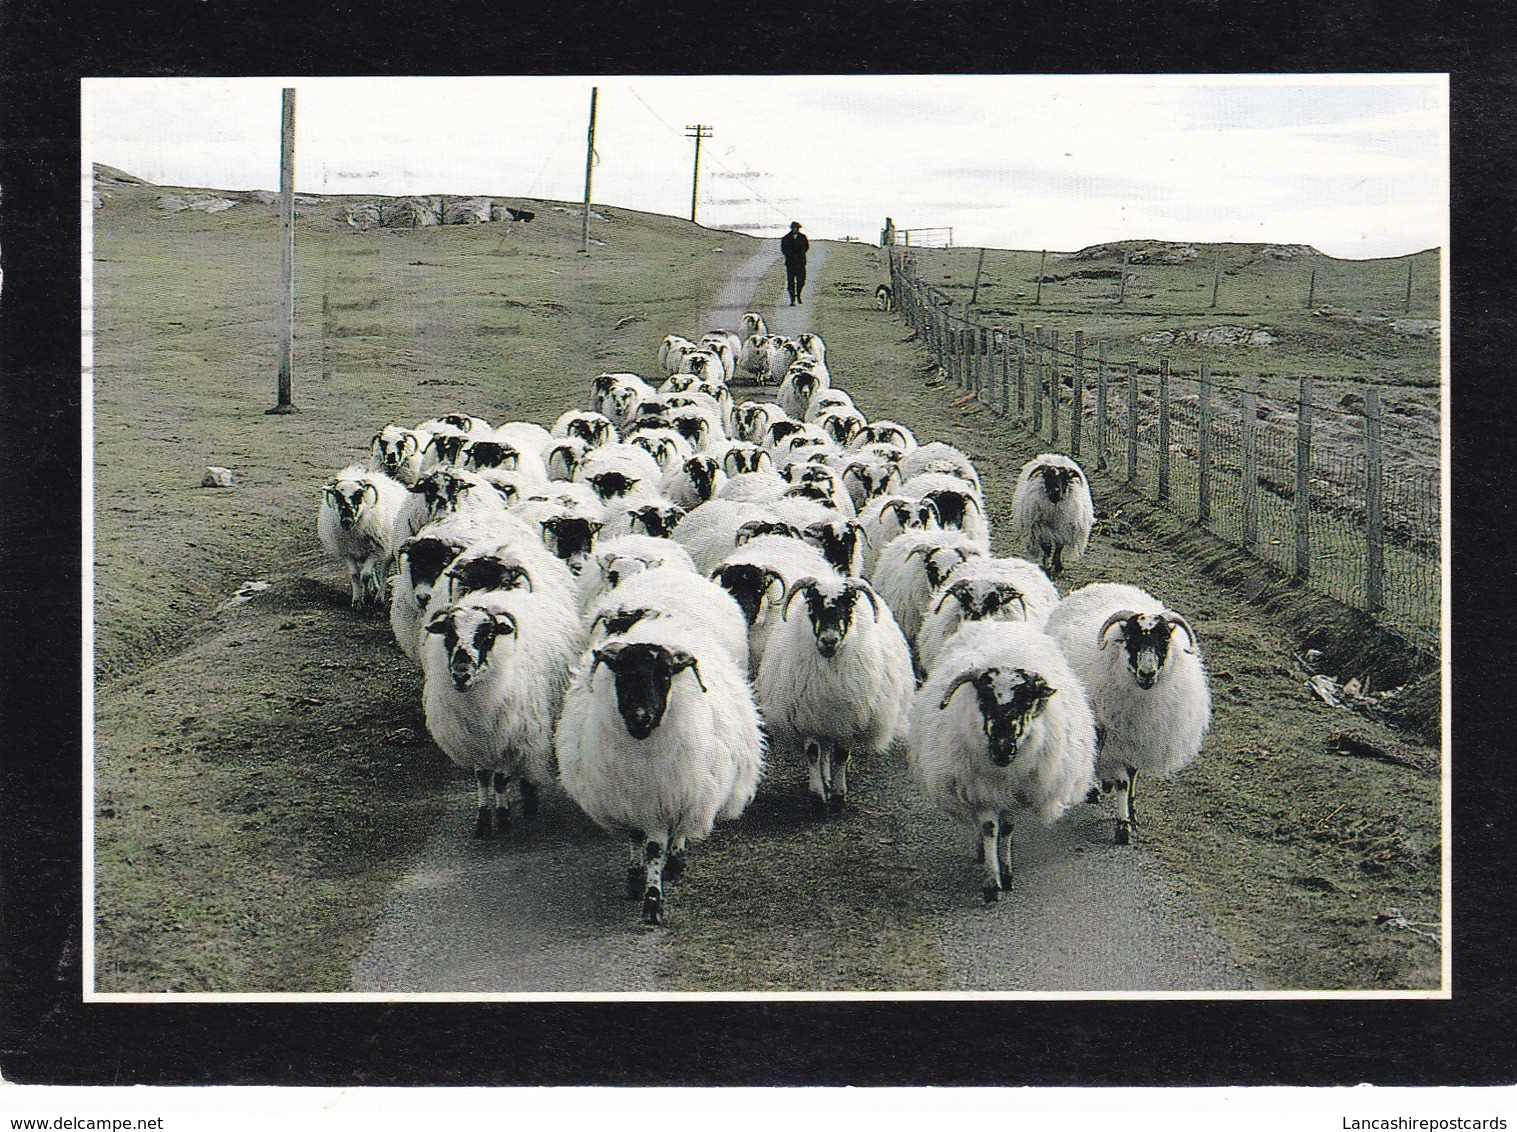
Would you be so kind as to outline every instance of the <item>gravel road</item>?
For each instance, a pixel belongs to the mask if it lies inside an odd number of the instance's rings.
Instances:
[[[1012,890],[994,908],[980,906],[970,831],[950,823],[916,796],[902,756],[867,769],[873,805],[890,808],[889,861],[910,872],[915,926],[908,939],[933,941],[929,965],[942,971],[944,992],[1235,990],[1250,986],[1239,964],[1188,900],[1177,878],[1138,846],[1119,850],[1110,844],[1110,805],[1078,806],[1051,830],[1025,819],[1014,833],[1016,877]],[[518,826],[507,842],[475,842],[462,783],[459,806],[445,816],[353,966],[351,990],[384,993],[521,993],[535,995],[660,991],[671,984],[672,939],[679,931],[677,887],[674,919],[668,928],[646,929],[623,896],[622,843],[596,829],[563,794],[545,792],[540,817]],[[745,310],[767,311],[771,331],[793,336],[809,328],[809,305],[790,306],[780,285],[772,303],[758,295],[758,285],[779,259],[778,241],[768,241],[738,270],[697,333],[714,326],[736,326]],[[753,939],[733,942],[731,990],[744,990],[742,948],[783,947],[787,926],[766,920],[752,925]],[[769,869],[808,867],[811,841],[767,836],[760,828]],[[692,854],[692,869],[718,856],[745,853],[743,821]],[[810,255],[808,290],[820,285],[826,249],[816,242]],[[837,837],[860,837],[862,818],[837,824]],[[795,966],[791,991],[810,991],[802,965]]]

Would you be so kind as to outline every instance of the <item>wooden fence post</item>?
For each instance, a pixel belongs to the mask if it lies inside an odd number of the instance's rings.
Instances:
[[[1383,593],[1384,573],[1383,550],[1383,499],[1380,395],[1377,387],[1370,386],[1365,391],[1364,422],[1365,426],[1366,483],[1365,494],[1366,518],[1366,579],[1365,590],[1367,611],[1378,614],[1384,607]]]
[[[1211,456],[1210,452],[1212,427],[1212,378],[1210,363],[1203,362],[1200,367],[1198,409],[1198,438],[1197,453],[1198,469],[1197,492],[1198,523],[1204,527],[1209,523],[1211,510]]]
[[[1125,294],[1127,283],[1128,270],[1130,262],[1130,249],[1125,249],[1124,254],[1119,285],[1118,305],[1123,305],[1125,302]]]
[[[1170,455],[1169,446],[1170,424],[1170,373],[1168,358],[1160,360],[1158,420],[1158,475],[1157,498],[1162,502],[1168,501],[1170,493]]]
[[[1310,310],[1314,305],[1315,288],[1317,273],[1317,269],[1316,256],[1311,257],[1311,271],[1309,287],[1309,292],[1306,307]]]
[[[1033,432],[1039,436],[1042,431],[1043,381],[1043,358],[1044,334],[1042,325],[1034,325],[1035,340],[1034,345],[1032,386]]]
[[[1026,419],[1026,349],[1027,335],[1025,322],[1019,322],[1017,340],[1016,378],[1017,396],[1017,413],[1019,422]]]
[[[1407,277],[1404,302],[1404,312],[1409,313],[1411,304],[1413,284],[1413,260],[1409,255],[1407,263]]]
[[[1138,364],[1130,361],[1127,365],[1127,444],[1126,461],[1127,471],[1126,478],[1128,482],[1135,482],[1137,477],[1138,453]]]
[[[1221,260],[1220,249],[1218,249],[1215,254],[1213,287],[1210,306],[1214,309],[1217,304],[1221,270]]]
[[[1070,422],[1070,456],[1078,460],[1081,452],[1084,380],[1083,365],[1083,332],[1076,330],[1073,337],[1073,355],[1072,394]]]
[[[975,273],[971,299],[969,304],[973,305],[977,303],[978,293],[983,265],[985,256],[985,250],[982,246],[979,251]]]
[[[1312,403],[1313,382],[1311,376],[1300,377],[1298,400],[1298,420],[1296,486],[1295,578],[1304,580],[1310,577],[1310,481],[1311,459]]]
[[[294,197],[296,89],[282,88],[280,187],[280,219],[278,316],[279,350],[276,405],[265,413],[283,415],[298,411],[292,400],[292,385],[295,302],[294,277],[295,210]]]
[[[1096,465],[1099,470],[1105,470],[1107,466],[1107,389],[1106,346],[1103,338],[1098,343],[1096,405]]]
[[[1050,439],[1051,445],[1057,450],[1060,435],[1059,412],[1060,372],[1059,349],[1059,332],[1054,330],[1050,332],[1049,350],[1050,354],[1050,365],[1047,372],[1048,382]]]
[[[1045,249],[1041,252],[1037,281],[1034,305],[1041,306],[1041,293],[1046,262],[1047,250]]]
[[[1242,394],[1241,457],[1242,548],[1252,554],[1256,549],[1258,534],[1259,502],[1257,452],[1257,393],[1253,386],[1255,379],[1249,378]]]

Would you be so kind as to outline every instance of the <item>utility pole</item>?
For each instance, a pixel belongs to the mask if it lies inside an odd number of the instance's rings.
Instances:
[[[589,232],[593,167],[595,159],[595,139],[598,87],[592,87],[588,130],[584,206],[582,225],[582,242],[581,251],[586,254],[589,250]]]
[[[280,276],[278,302],[279,336],[278,390],[276,406],[265,412],[268,414],[288,414],[296,411],[291,394],[293,359],[294,303],[294,157],[296,92],[294,88],[282,88],[280,195],[281,224],[280,239]]]
[[[702,124],[686,126],[686,136],[694,138],[695,144],[694,165],[691,207],[691,221],[696,223],[697,215],[698,189],[699,178],[701,142],[703,138],[712,137],[712,127]]]

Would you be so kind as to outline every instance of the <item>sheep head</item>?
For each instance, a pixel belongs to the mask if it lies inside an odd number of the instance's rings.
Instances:
[[[936,590],[954,567],[969,557],[971,552],[959,547],[946,547],[923,544],[913,547],[907,554],[907,561],[921,554],[924,560],[923,568],[932,589]]]
[[[491,610],[472,604],[454,605],[434,615],[425,626],[425,632],[442,636],[452,683],[457,690],[465,691],[487,664],[498,639],[516,636],[518,623],[509,612]]]
[[[516,470],[520,463],[520,451],[513,446],[502,441],[478,439],[469,441],[462,452],[464,465],[478,470],[493,468],[508,470]]]
[[[541,522],[544,545],[553,553],[568,564],[576,575],[583,570],[584,559],[591,553],[596,535],[603,529],[604,523],[579,516],[564,515],[551,517]]]
[[[1197,644],[1195,634],[1188,622],[1179,614],[1166,610],[1159,613],[1138,613],[1128,608],[1114,612],[1106,620],[1098,633],[1098,648],[1103,649],[1110,643],[1109,635],[1115,627],[1125,648],[1125,663],[1140,689],[1152,689],[1159,679],[1168,660],[1171,637],[1176,628],[1182,628],[1189,639],[1190,651],[1194,652]]]
[[[1021,606],[1023,620],[1028,616],[1023,594],[1012,585],[1003,581],[985,582],[973,579],[960,579],[951,583],[944,591],[935,608],[935,613],[940,611],[951,596],[960,607],[963,620],[983,620],[1010,606],[1014,602]]]
[[[588,477],[589,484],[603,502],[624,496],[633,490],[642,480],[630,477],[621,472],[613,470],[596,474]]]
[[[428,536],[412,538],[404,544],[401,551],[402,567],[408,573],[417,609],[424,608],[430,597],[432,589],[449,565],[468,545],[461,540],[449,540]]]
[[[496,551],[476,554],[454,561],[445,572],[449,595],[454,602],[468,594],[480,591],[495,591],[522,588],[532,593],[533,585],[529,570],[508,550],[499,547]]]
[[[831,566],[843,574],[853,574],[861,538],[867,542],[867,535],[857,521],[844,519],[814,523],[807,527],[804,533],[805,540],[819,548]]]
[[[803,537],[801,532],[795,527],[781,520],[758,519],[743,523],[734,534],[734,546],[740,546],[762,535],[773,535],[799,539]]]
[[[1082,476],[1079,470],[1062,464],[1044,463],[1035,467],[1029,475],[1039,475],[1043,482],[1043,489],[1050,502],[1058,504],[1073,485],[1082,482]]]
[[[775,569],[747,563],[735,563],[718,566],[710,577],[730,593],[741,609],[749,626],[755,624],[762,604],[772,590],[777,586],[784,588],[784,579]]]
[[[681,520],[687,513],[685,509],[676,505],[647,504],[629,511],[629,523],[634,529],[640,526],[645,534],[655,537],[668,537]]]
[[[1004,767],[1011,763],[1034,721],[1042,714],[1048,701],[1057,692],[1040,675],[1021,668],[1006,670],[996,666],[985,669],[960,673],[948,686],[940,702],[939,711],[946,710],[958,690],[968,683],[974,687],[983,724],[989,758],[994,765]]]
[[[327,502],[337,513],[339,524],[344,530],[350,530],[358,521],[366,504],[372,504],[378,502],[378,491],[373,483],[361,480],[334,480],[325,485],[324,493]]]
[[[807,614],[818,651],[822,657],[830,659],[837,655],[853,626],[859,597],[864,596],[872,606],[875,620],[879,617],[878,599],[867,583],[850,580],[826,584],[813,577],[799,580],[788,591],[783,604],[783,614],[788,619],[791,606],[797,596],[805,597]]]
[[[594,650],[590,676],[604,663],[613,673],[619,711],[629,734],[638,741],[646,740],[660,725],[666,711],[673,678],[680,672],[689,668],[704,694],[707,690],[700,676],[697,659],[690,653],[654,643],[613,641]]]

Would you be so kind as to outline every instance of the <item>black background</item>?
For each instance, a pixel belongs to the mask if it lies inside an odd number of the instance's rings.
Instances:
[[[1432,3],[995,3],[919,0],[794,4],[433,4],[165,2],[119,5],[8,0],[0,11],[0,243],[5,277],[0,303],[0,611],[1,747],[0,1072],[13,1083],[364,1085],[369,1084],[1158,1085],[1502,1084],[1517,1080],[1511,931],[1514,758],[1509,745],[1514,610],[1510,490],[1514,200],[1517,42],[1505,4],[1475,13]],[[1452,109],[1454,621],[1453,999],[1081,1002],[822,1002],[537,1004],[83,1004],[81,920],[80,153],[80,78],[118,75],[638,74],[783,73],[1451,72]]]

